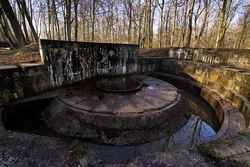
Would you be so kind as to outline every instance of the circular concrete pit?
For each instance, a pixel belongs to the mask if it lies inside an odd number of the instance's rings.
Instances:
[[[55,90],[50,91],[31,99],[26,100],[22,100],[4,108],[3,115],[4,121],[4,125],[8,130],[22,133],[31,136],[42,136],[51,140],[59,139],[57,140],[68,142],[73,141],[73,154],[79,155],[79,148],[82,152],[80,154],[87,158],[89,162],[94,163],[100,159],[102,163],[109,164],[124,163],[133,159],[139,156],[143,156],[149,153],[157,153],[165,151],[195,148],[202,143],[206,143],[221,135],[224,124],[217,120],[217,114],[206,101],[194,92],[193,87],[199,93],[199,88],[191,86],[189,82],[182,81],[180,85],[177,78],[154,76],[163,80],[146,76],[138,75],[132,75],[130,76],[143,86],[134,91],[130,91],[124,92],[124,88],[129,89],[137,86],[130,85],[127,87],[116,87],[115,90],[122,89],[122,92],[108,92],[99,88],[96,83],[101,82],[106,83],[106,78],[94,79],[82,82]],[[122,115],[120,108],[127,106],[125,102],[121,103],[118,99],[127,99],[131,107],[135,109],[134,112],[124,113]],[[144,102],[149,105],[142,103],[146,96],[141,96],[148,94],[150,100]],[[100,104],[106,106],[106,110],[101,110]],[[116,86],[120,77],[114,78]],[[144,110],[149,107],[150,103],[152,110]],[[37,138],[37,141],[43,141],[44,139]],[[17,144],[11,144],[14,148]],[[54,147],[53,143],[49,148]],[[116,110],[109,109],[114,107]],[[165,93],[166,96],[161,97]],[[139,104],[140,108],[136,105]]]
[[[94,140],[102,143],[120,145],[143,143],[162,138],[168,133],[173,133],[179,128],[184,125],[187,120],[185,116],[188,116],[188,109],[182,106],[185,105],[181,95],[173,85],[158,79],[141,75],[132,75],[132,76],[109,78],[105,78],[89,81],[72,86],[63,89],[58,97],[54,99],[46,109],[45,115],[45,119],[48,126],[57,132],[66,136],[70,136]]]

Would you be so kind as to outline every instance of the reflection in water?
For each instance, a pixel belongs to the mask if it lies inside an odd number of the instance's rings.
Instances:
[[[213,111],[210,106],[200,99],[184,92],[182,92],[182,96],[185,98],[188,103],[188,107],[190,107],[191,115],[188,119],[187,123],[181,128],[166,138],[148,143],[135,145],[131,146],[120,146],[102,145],[91,143],[85,143],[88,147],[88,152],[91,153],[91,157],[96,159],[100,159],[104,163],[122,163],[135,158],[135,157],[155,152],[162,152],[173,149],[180,148],[193,148],[198,144],[203,143],[208,141],[215,135],[218,128],[216,125],[216,120],[213,120]]]
[[[181,116],[185,116],[186,124],[182,126],[182,128],[176,130],[174,133],[170,134],[168,128],[164,129],[164,133],[166,133],[168,137],[162,138],[161,140],[153,141],[149,143],[135,145],[125,146],[116,146],[100,144],[93,143],[85,141],[80,143],[80,148],[84,145],[83,151],[84,157],[90,161],[101,160],[103,163],[108,164],[123,163],[136,157],[150,153],[167,151],[172,149],[181,148],[192,148],[201,143],[209,141],[216,133],[218,129],[218,123],[214,116],[214,112],[210,106],[206,102],[199,98],[186,93],[183,91],[179,90],[186,102],[184,107],[188,107],[190,112],[190,117],[181,114]],[[18,129],[25,132],[27,128],[29,132],[41,134],[50,135],[46,130],[47,130],[40,119],[39,112],[33,112],[33,108],[29,108],[30,106],[28,102],[26,107],[24,103],[22,106],[17,108],[21,111],[30,111],[28,112],[8,112],[8,114],[12,113],[18,115],[8,115],[12,118],[10,122],[5,122],[5,126],[11,125],[12,130]],[[41,113],[51,100],[49,99],[42,103],[37,100],[32,102],[32,106],[39,106],[40,112]],[[177,124],[180,122],[175,122],[175,119],[170,119],[171,123]],[[5,110],[8,111],[13,111],[11,110]],[[32,122],[28,122],[28,120]]]
[[[202,121],[200,117],[193,115],[191,115],[191,116],[187,123],[178,131],[169,138],[168,143],[168,147],[169,149],[173,148],[182,147],[194,147],[195,145],[209,141],[216,133],[213,128],[206,123],[207,122]]]
[[[196,145],[207,141],[217,133],[208,124],[199,118],[199,116],[192,115],[186,124],[174,134],[168,138],[164,138],[160,140],[151,142],[149,143],[130,146],[121,146],[101,145],[90,143],[88,143],[88,150],[93,153],[95,158],[100,159],[105,163],[121,163],[132,159],[138,156],[141,156],[149,153],[158,152],[162,152],[173,149],[180,148],[190,148]]]

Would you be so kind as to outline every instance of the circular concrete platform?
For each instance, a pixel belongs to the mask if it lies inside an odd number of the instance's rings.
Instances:
[[[185,111],[184,102],[177,90],[173,85],[158,79],[140,75],[132,75],[133,79],[142,84],[143,86],[135,91],[127,93],[118,93],[103,91],[95,86],[98,81],[90,81],[63,89],[62,94],[55,99],[53,101],[46,110],[45,119],[49,127],[62,134],[69,136],[73,136],[83,138],[89,138],[101,142],[111,144],[130,144],[147,142],[153,140],[158,139],[166,135],[164,131],[170,133],[182,125],[183,125],[186,120],[184,115],[189,113]],[[170,125],[169,123],[172,118],[176,122]]]

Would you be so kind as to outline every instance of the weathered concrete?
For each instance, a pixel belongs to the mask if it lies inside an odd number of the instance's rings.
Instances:
[[[216,91],[205,86],[205,87],[199,84],[198,82],[194,81],[189,81],[191,80],[184,77],[182,77],[159,72],[153,74],[153,76],[157,77],[163,80],[171,81],[171,83],[174,83],[178,85],[186,85],[182,87],[182,88],[197,95],[201,97],[212,106],[215,111],[214,120],[218,120],[220,127],[217,133],[212,140],[214,140],[235,134],[242,130],[244,130],[246,127],[244,116],[239,112],[237,108],[233,107],[233,105]]]
[[[42,51],[45,64],[40,66],[25,66],[25,68],[7,68],[1,69],[0,76],[2,80],[0,94],[0,103],[7,103],[16,99],[30,97],[38,93],[61,86],[73,83],[100,74],[110,73],[113,74],[131,73],[126,69],[130,69],[134,72],[143,72],[148,73],[158,71],[188,80],[187,84],[183,87],[193,90],[197,94],[202,96],[213,107],[216,112],[216,116],[222,125],[214,140],[217,142],[228,136],[227,141],[232,141],[232,145],[239,145],[241,153],[245,146],[248,147],[247,143],[242,143],[241,138],[233,137],[240,131],[244,130],[250,123],[250,116],[249,101],[250,97],[249,80],[249,66],[249,50],[215,49],[198,49],[176,48],[152,50],[148,50],[141,54],[145,57],[139,57],[134,61],[123,63],[126,61],[111,58],[107,66],[103,68],[98,65],[99,58],[112,57],[114,52],[120,55],[136,55],[136,46],[105,44],[94,44],[88,43],[62,42],[58,41],[54,43],[50,41],[48,46]],[[237,153],[238,148],[231,148],[236,153],[226,159],[230,166],[232,162],[237,165],[248,165],[248,153],[239,154]],[[114,67],[116,63],[111,63],[111,59],[117,62],[121,65],[113,70],[109,67]],[[123,48],[109,52],[110,48],[114,47]],[[149,164],[149,161],[144,161],[137,164]],[[83,56],[81,61],[77,62],[80,58],[77,53]],[[98,52],[97,47],[101,48]],[[174,158],[174,164],[177,163]],[[175,154],[170,153],[171,156]]]
[[[232,136],[224,139],[220,139],[209,143],[207,144],[203,144],[199,146],[199,150],[205,155],[212,157],[218,161],[218,160],[222,161],[220,163],[225,165],[232,166],[249,166],[250,164],[250,158],[249,154],[250,148],[250,132],[248,131],[244,131]]]
[[[98,151],[95,148],[95,144],[87,143],[86,142],[72,139],[51,137],[35,135],[33,134],[19,133],[3,130],[1,128],[0,134],[5,134],[0,137],[0,165],[3,165],[13,167],[24,167],[43,166],[68,167],[66,166],[75,167],[83,167],[87,166],[102,167],[110,167],[125,166],[129,167],[134,166],[167,166],[172,166],[177,164],[179,166],[207,166],[215,167],[213,160],[207,160],[198,153],[197,151],[184,149],[160,152],[138,157],[134,156],[128,161],[121,163],[108,163],[100,158]],[[147,153],[148,149],[137,147],[131,146],[132,151],[135,153],[141,151],[143,155]],[[113,158],[117,157],[126,156],[118,148],[117,151],[112,153]],[[103,152],[105,156],[110,156],[109,152],[105,153],[108,146],[99,146],[100,152]],[[154,144],[146,143],[147,147],[151,147],[155,150],[163,150],[165,149],[160,147],[156,148]],[[176,117],[170,117],[174,124],[179,120],[172,120]],[[109,157],[105,157],[103,158],[109,159]]]
[[[64,88],[58,98],[51,103],[46,110],[46,121],[51,128],[58,132],[68,136],[75,136],[85,138],[91,138],[100,142],[116,144],[123,144],[142,143],[160,138],[164,136],[164,133],[159,133],[166,127],[170,132],[174,131],[179,127],[183,125],[186,120],[184,115],[188,116],[188,110],[185,106],[185,103],[174,86],[166,82],[150,77],[134,75],[133,78],[143,83],[144,86],[136,92],[124,94],[110,93],[103,92],[94,87],[92,82],[87,82],[86,84],[80,83],[74,87]],[[171,119],[177,115],[178,123],[173,127],[168,125],[168,119]]]
[[[232,140],[236,148],[232,148],[229,152],[235,154],[222,161],[219,161],[220,165],[225,166],[249,166],[249,160],[247,151],[243,151],[247,147],[245,143],[242,143],[240,139],[233,137],[246,128],[249,124],[249,82],[248,80],[249,72],[248,58],[246,49],[244,58],[241,58],[241,52],[238,56],[232,56],[236,51],[231,52],[228,60],[226,56],[217,58],[217,62],[207,60],[209,59],[201,59],[185,58],[185,56],[181,56],[178,58],[171,59],[163,57],[163,53],[167,53],[163,51],[157,56],[151,59],[162,59],[161,65],[157,70],[171,75],[184,77],[194,81],[196,86],[201,87],[200,95],[215,109],[218,120],[223,124],[214,139],[216,144],[209,151],[206,149],[201,152],[205,155],[208,155],[216,159],[221,159],[213,151],[218,148],[221,152],[221,156],[226,155],[224,147],[228,147],[228,145],[222,145],[225,137],[227,142]],[[203,56],[200,51],[198,58]],[[154,55],[154,51],[149,54]],[[210,144],[206,144],[209,148]],[[212,141],[211,146],[214,145]],[[166,54],[165,57],[170,54]],[[245,152],[241,154],[242,151]],[[191,88],[187,86],[187,88]],[[231,66],[224,66],[229,65]]]
[[[215,162],[211,160],[207,160],[198,153],[196,151],[190,150],[180,149],[182,150],[176,150],[172,152],[160,153],[150,154],[146,156],[137,158],[133,161],[129,163],[126,167],[145,167],[143,166],[152,167],[163,167],[161,166],[168,167],[176,166],[181,167],[193,167],[197,166],[202,167],[212,167],[216,166]]]
[[[41,44],[45,63],[47,66],[49,73],[50,82],[53,87],[61,86],[66,84],[70,84],[75,82],[100,75],[108,74],[109,75],[115,75],[133,73],[137,71],[137,67],[136,50],[138,45],[115,44],[109,43],[99,43],[77,42],[58,41],[52,40],[41,40]]]
[[[246,125],[249,126],[249,99],[248,101],[249,95],[249,89],[247,85],[247,78],[249,73],[247,71],[243,72],[243,73],[236,69],[215,65],[217,66],[208,65],[210,64],[195,63],[188,61],[164,60],[162,63],[161,71],[175,75],[183,76],[187,75],[198,82],[202,86],[210,88],[214,90],[224,98],[230,101],[232,105],[238,109],[242,113],[246,119]]]
[[[250,63],[249,58],[250,50],[248,49],[234,49],[212,48],[163,48],[161,49],[142,49],[139,51],[139,55],[143,57],[158,58],[164,58],[182,60],[192,61],[192,62],[209,64],[218,65],[224,65],[231,66],[239,68],[248,69],[250,69]]]
[[[80,141],[74,140],[70,140],[66,141],[58,138],[25,134],[19,133],[7,132],[4,138],[0,138],[0,145],[1,143],[0,152],[0,166],[17,167],[28,167],[43,166],[66,167],[84,167],[88,166],[99,167],[131,167],[138,166],[142,167],[147,166],[151,167],[170,166],[176,166],[174,165],[189,167],[201,166],[208,167],[215,167],[213,160],[207,160],[203,157],[196,151],[183,149],[161,153],[156,153],[145,156],[137,157],[132,158],[130,161],[122,163],[107,164],[97,157],[95,152],[90,149],[91,146]]]
[[[100,43],[75,42],[41,40],[39,48],[41,62],[32,64],[22,63],[17,66],[16,65],[8,66],[3,66],[0,70],[0,77],[1,81],[0,86],[0,104],[8,103],[17,99],[30,97],[45,91],[70,84],[93,77],[104,74],[115,75],[130,73],[133,73],[137,71],[136,49],[139,45],[128,45],[122,44]],[[35,54],[39,53],[37,50]]]

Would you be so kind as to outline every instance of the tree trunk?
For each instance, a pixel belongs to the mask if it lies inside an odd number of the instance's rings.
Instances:
[[[17,45],[20,47],[24,46],[24,44],[26,44],[25,38],[24,36],[20,25],[15,14],[14,13],[10,4],[8,0],[1,0],[0,3],[0,7],[2,8],[10,23],[13,31],[15,35],[15,38],[19,40],[17,40]]]
[[[95,14],[96,10],[96,0],[93,0],[92,5],[92,12],[91,17],[92,15],[91,26],[91,41],[94,41],[95,39],[95,22],[96,12]]]
[[[61,37],[60,28],[59,24],[59,20],[58,19],[56,7],[55,0],[52,0],[52,10],[51,8],[53,15],[52,13],[53,17],[53,20],[55,21],[53,21],[56,27],[57,39],[59,39],[60,41]]]
[[[202,23],[200,31],[197,37],[196,43],[197,42],[196,46],[198,46],[200,44],[201,38],[205,30],[207,23],[209,12],[209,8],[210,0],[204,0],[204,3],[205,7],[204,5],[205,11],[205,12]]]
[[[168,46],[170,41],[169,38],[169,30],[170,18],[169,20],[170,16],[170,8],[167,9],[167,10],[165,22],[165,36],[164,34],[165,40],[165,47],[167,47]]]
[[[9,42],[9,44],[13,47],[18,47],[17,42],[17,38],[16,40],[12,33],[8,27],[8,21],[6,19],[4,14],[3,13],[0,13],[1,14],[0,17],[0,22],[1,34],[5,37],[6,37]],[[1,8],[0,11],[1,12]]]
[[[47,31],[46,35],[47,33],[47,38],[50,39],[52,39],[51,30],[52,29],[51,26],[51,20],[52,16],[51,18],[52,13],[51,15],[52,11],[51,13],[51,7],[50,0],[45,1],[47,2],[47,7],[48,21]]]
[[[165,4],[165,0],[162,0],[162,1],[161,5],[160,3],[158,4],[160,8],[160,21],[159,36],[159,47],[161,48],[162,47],[163,37],[164,22],[164,14]]]
[[[140,47],[141,47],[141,36],[142,24],[143,16],[144,8],[143,6],[142,11],[138,11],[140,12],[139,16],[138,31],[138,41],[137,41]],[[139,6],[143,5],[141,4],[141,0],[139,0]]]
[[[66,11],[65,15],[66,13],[66,30],[67,34],[66,32],[67,38],[67,40],[71,41],[71,0],[66,0],[65,3],[66,1],[65,7]]]
[[[184,9],[184,13],[183,20],[184,18],[182,32],[182,37],[181,37],[178,45],[179,47],[181,42],[183,47],[184,45],[185,47],[185,39],[187,31],[187,17],[189,5],[189,0],[187,0],[186,2],[185,0]]]
[[[152,48],[153,46],[154,32],[153,33],[154,21],[155,9],[156,5],[154,0],[151,2],[151,7],[150,11],[151,9],[151,14],[149,19],[151,20],[150,22],[149,33],[150,31],[149,36],[149,48]]]
[[[188,22],[188,31],[186,37],[185,47],[190,47],[191,43],[192,32],[192,28],[193,12],[194,8],[195,0],[191,0],[190,2],[188,16],[189,21]]]
[[[125,4],[127,12],[128,22],[128,35],[127,33],[128,38],[127,40],[129,44],[130,43],[132,39],[132,35],[131,31],[132,27],[132,1],[130,0],[126,0]]]
[[[217,35],[215,47],[218,48],[222,47],[223,45],[225,33],[226,25],[226,14],[227,4],[228,0],[222,0],[223,2],[222,7],[220,11],[219,18],[219,27]]]
[[[36,32],[34,27],[29,13],[27,7],[25,0],[20,0],[22,1],[17,0],[18,3],[20,3],[19,6],[20,6],[20,10],[22,10],[27,20],[33,36],[36,42],[38,42],[39,38],[37,34],[37,32]]]
[[[242,43],[244,40],[244,38],[246,38],[247,29],[248,21],[250,14],[250,10],[246,12],[244,16],[243,21],[242,27],[238,38],[236,41],[234,48],[240,49],[238,48],[240,48]]]
[[[171,38],[170,45],[173,46],[174,46],[174,42],[175,34],[176,24],[177,10],[177,0],[175,0],[173,1],[174,9],[173,24],[171,31]]]
[[[77,41],[78,37],[77,39],[78,35],[78,6],[79,0],[74,0],[74,6],[75,20],[74,18],[75,22],[75,41]]]

